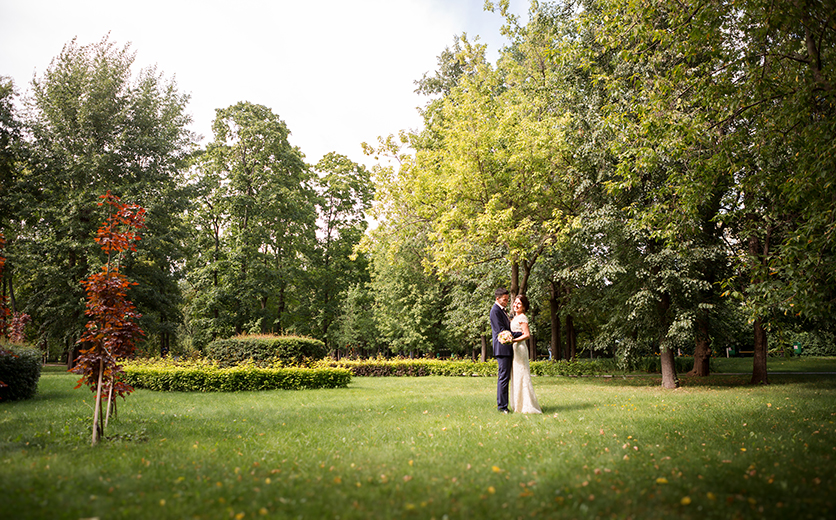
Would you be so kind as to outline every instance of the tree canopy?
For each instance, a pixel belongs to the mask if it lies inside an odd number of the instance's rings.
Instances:
[[[95,203],[107,190],[147,209],[145,236],[124,266],[150,351],[199,351],[212,339],[242,333],[294,333],[321,338],[335,354],[351,350],[416,355],[469,353],[479,345],[496,285],[531,297],[534,338],[556,358],[584,353],[615,356],[626,366],[638,356],[658,352],[663,358],[663,385],[676,386],[673,358],[679,352],[695,355],[694,375],[707,375],[709,357],[732,345],[754,350],[753,382],[767,383],[765,356],[786,346],[787,334],[828,330],[836,299],[836,214],[834,97],[836,38],[833,10],[827,3],[719,2],[581,0],[532,3],[525,23],[509,13],[507,0],[486,6],[505,20],[502,30],[508,42],[492,64],[485,46],[461,34],[438,55],[438,67],[416,81],[423,127],[387,136],[365,149],[376,164],[366,167],[335,151],[310,164],[290,140],[291,130],[272,108],[244,101],[216,111],[211,142],[202,147],[188,129],[187,96],[153,67],[133,73],[133,52],[106,39],[88,46],[71,41],[32,84],[19,114],[14,84],[0,80],[0,229],[6,240],[3,292],[11,306],[33,315],[30,337],[43,344],[73,345],[85,326],[81,281],[106,262],[91,240],[103,216]]]

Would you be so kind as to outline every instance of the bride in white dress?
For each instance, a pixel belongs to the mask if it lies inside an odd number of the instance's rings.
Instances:
[[[524,313],[528,311],[529,303],[526,295],[520,295],[515,299],[513,307],[515,316],[511,322],[511,331],[522,332],[522,336],[516,338],[513,346],[514,354],[511,379],[509,385],[509,408],[516,413],[531,413],[535,414],[542,413],[533,388],[530,372],[527,340],[530,336],[528,320]]]

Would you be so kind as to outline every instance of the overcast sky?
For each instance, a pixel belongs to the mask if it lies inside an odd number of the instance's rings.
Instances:
[[[268,106],[286,122],[291,132],[290,142],[301,149],[309,163],[314,163],[331,150],[371,166],[371,160],[362,154],[360,142],[375,143],[377,137],[421,126],[416,109],[427,101],[414,93],[414,81],[435,68],[437,55],[453,43],[454,36],[465,32],[487,44],[492,61],[505,41],[498,32],[503,20],[499,14],[483,11],[484,0],[223,0],[148,0],[129,2],[114,0],[0,0],[0,75],[12,77],[19,92],[26,92],[34,75],[40,76],[64,45],[76,36],[80,45],[96,43],[107,34],[120,47],[129,42],[136,55],[134,75],[142,67],[155,64],[167,78],[175,77],[180,91],[192,94],[188,110],[194,118],[193,130],[209,140],[215,111],[244,100]],[[512,12],[522,16],[527,12],[529,0],[511,0]]]

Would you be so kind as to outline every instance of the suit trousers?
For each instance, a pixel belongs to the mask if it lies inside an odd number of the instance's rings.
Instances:
[[[498,364],[497,397],[497,410],[504,411],[508,409],[509,397],[508,393],[513,361],[513,356],[496,356]]]

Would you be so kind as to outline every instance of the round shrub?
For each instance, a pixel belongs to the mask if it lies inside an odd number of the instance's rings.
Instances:
[[[8,386],[0,386],[0,402],[20,400],[32,398],[36,393],[42,366],[41,359],[41,352],[37,349],[30,347],[9,346],[11,347],[0,347],[0,380]]]
[[[324,342],[310,338],[290,336],[237,336],[232,338],[212,341],[206,348],[205,354],[210,359],[225,367],[238,365],[246,362],[250,362],[257,366],[268,366],[278,362],[284,365],[301,365],[305,359],[318,360],[324,358],[327,353]]]

